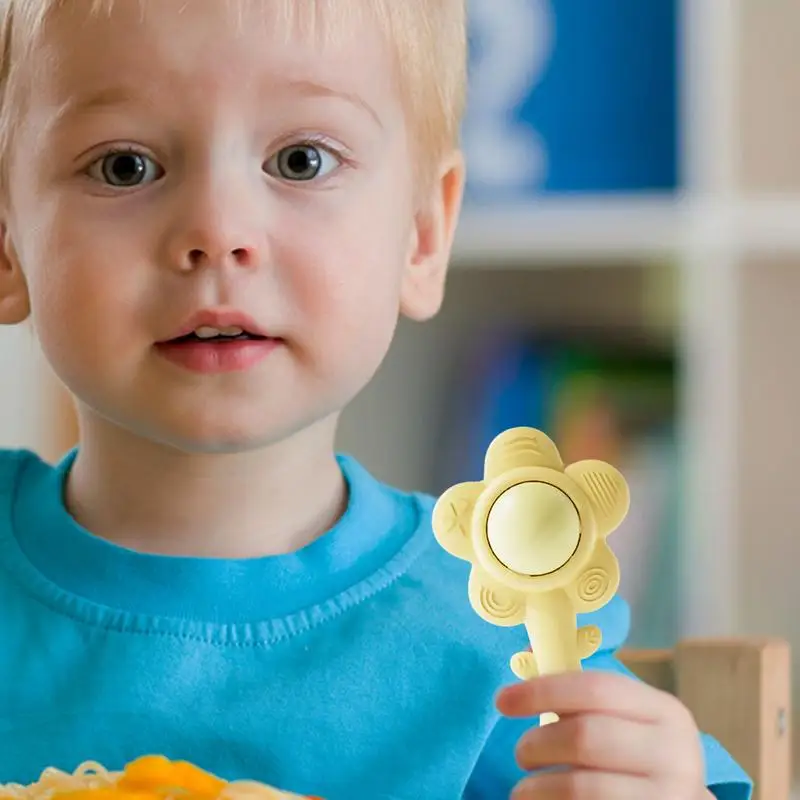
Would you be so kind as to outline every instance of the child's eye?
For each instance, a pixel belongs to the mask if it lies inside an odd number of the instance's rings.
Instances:
[[[265,163],[264,170],[267,174],[284,180],[300,182],[309,181],[325,175],[340,165],[339,159],[326,149],[312,144],[301,144],[285,147],[280,150]]]
[[[101,158],[97,159],[87,170],[90,177],[114,187],[123,188],[137,187],[160,179],[163,175],[163,169],[149,157],[141,153],[130,151],[114,151],[106,154]]]

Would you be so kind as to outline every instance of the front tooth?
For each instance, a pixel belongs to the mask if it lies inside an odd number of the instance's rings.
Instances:
[[[221,329],[221,333],[226,336],[230,336],[233,337],[242,335],[245,331],[240,327],[233,326]]]
[[[213,338],[219,336],[221,332],[217,329],[212,327],[207,326],[203,326],[195,329],[195,335],[199,338],[204,339],[208,339]]]

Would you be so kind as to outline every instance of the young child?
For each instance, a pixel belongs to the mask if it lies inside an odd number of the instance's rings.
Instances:
[[[626,634],[628,611],[620,599],[591,617],[604,631],[604,648],[582,673],[513,684],[508,658],[524,645],[524,629],[498,629],[479,620],[466,599],[467,566],[442,552],[431,532],[432,499],[384,487],[352,459],[333,454],[339,412],[371,379],[389,347],[399,315],[425,321],[439,309],[465,176],[457,141],[465,84],[464,0],[5,0],[0,105],[3,255],[0,264],[0,322],[13,325],[30,318],[50,364],[77,400],[81,446],[54,469],[27,452],[3,452],[0,464],[0,782],[31,782],[49,765],[68,770],[89,759],[115,769],[148,752],[191,761],[228,779],[248,778],[337,800],[432,800],[571,797],[586,800],[745,800],[749,781],[718,745],[700,734],[679,702],[630,678],[612,656]],[[560,712],[561,722],[538,729],[534,720],[542,710]]]

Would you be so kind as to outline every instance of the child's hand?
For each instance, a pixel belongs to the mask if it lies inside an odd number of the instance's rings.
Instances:
[[[499,711],[508,717],[532,717],[548,711],[559,714],[559,722],[530,730],[521,739],[516,753],[520,766],[528,772],[557,767],[562,768],[527,777],[516,787],[512,800],[684,800],[703,800],[714,796],[704,787],[704,764],[698,730],[688,710],[674,697],[631,678],[619,674],[596,671],[585,671],[538,678],[509,687],[500,693],[497,703]]]

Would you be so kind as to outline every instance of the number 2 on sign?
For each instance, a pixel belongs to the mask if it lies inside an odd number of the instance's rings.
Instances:
[[[469,0],[470,28],[477,45],[477,59],[471,65],[469,106],[464,128],[464,144],[471,186],[478,191],[535,187],[543,181],[546,173],[547,159],[544,143],[534,130],[517,124],[514,118],[520,105],[526,100],[542,76],[553,49],[554,23],[550,0]]]

